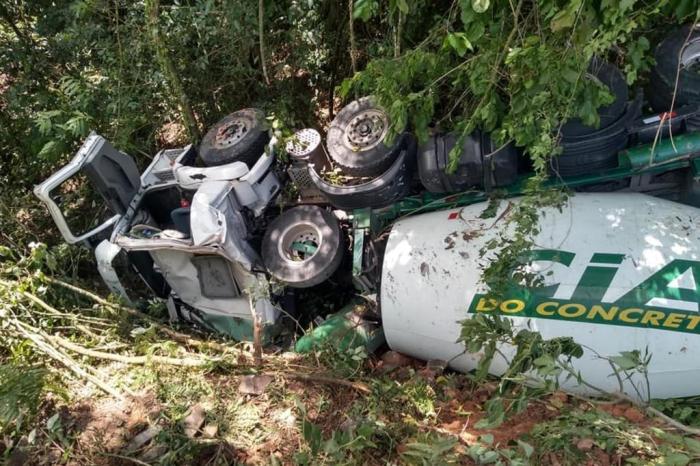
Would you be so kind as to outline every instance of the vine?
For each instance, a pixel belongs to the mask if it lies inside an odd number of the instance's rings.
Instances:
[[[594,58],[611,61],[623,70],[629,84],[634,84],[652,62],[649,32],[653,26],[668,22],[670,16],[679,25],[695,11],[683,2],[670,0],[656,2],[563,0],[456,0],[437,17],[428,32],[401,56],[371,60],[363,70],[344,82],[340,89],[341,94],[373,94],[390,115],[394,135],[409,126],[421,142],[425,142],[431,132],[455,132],[459,139],[451,153],[448,171],[456,169],[463,139],[478,129],[488,132],[498,145],[513,141],[529,159],[534,172],[526,187],[523,200],[513,204],[501,234],[481,251],[488,259],[483,265],[483,280],[493,294],[500,294],[513,285],[537,286],[539,278],[526,273],[526,252],[534,248],[533,238],[539,233],[539,215],[543,207],[563,205],[567,194],[559,189],[544,189],[543,181],[556,173],[550,166],[551,158],[557,155],[560,127],[569,119],[578,118],[588,125],[599,125],[598,108],[611,102],[613,98],[608,89],[589,72],[589,65]],[[383,14],[391,17],[391,4],[385,14],[374,1],[356,0],[356,16],[365,22]]]

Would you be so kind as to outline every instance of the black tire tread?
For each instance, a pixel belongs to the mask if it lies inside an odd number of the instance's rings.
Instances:
[[[210,128],[200,143],[199,152],[200,157],[206,166],[218,166],[238,161],[245,163],[250,169],[255,164],[263,152],[267,143],[269,142],[269,135],[263,124],[263,114],[261,110],[255,109],[243,109],[228,115],[223,118]],[[231,118],[242,112],[251,113],[255,114],[256,125],[248,131],[248,133],[235,144],[226,148],[218,148],[214,146],[214,141],[218,130],[221,126],[226,124]]]
[[[689,34],[691,25],[688,25],[677,30],[660,42],[655,51],[656,64],[650,74],[649,102],[654,110],[658,112],[668,111],[670,108],[676,83],[676,76],[678,68],[680,52],[687,39],[692,41],[700,40],[700,28]],[[675,99],[674,106],[679,107],[686,105],[700,105],[700,74],[681,68],[678,78],[678,86]]]
[[[594,133],[611,125],[621,117],[624,112],[629,97],[629,93],[626,82],[622,73],[616,66],[604,61],[594,61],[591,65],[591,72],[606,85],[615,98],[613,102],[606,106],[601,107],[597,111],[599,115],[600,123],[598,127],[586,126],[580,119],[576,118],[569,120],[562,126],[561,133],[564,138],[579,137]]]

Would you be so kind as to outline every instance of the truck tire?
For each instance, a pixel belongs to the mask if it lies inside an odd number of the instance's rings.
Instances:
[[[311,180],[332,206],[344,210],[350,210],[369,207],[374,208],[384,207],[397,201],[409,194],[411,188],[412,176],[415,169],[416,160],[417,143],[410,133],[404,133],[398,137],[399,154],[387,170],[369,181],[358,185],[341,186],[332,184],[323,179],[311,165],[308,166],[308,172]]]
[[[664,112],[669,110],[672,103],[679,63],[681,67],[678,76],[678,84],[674,106],[679,107],[686,105],[700,106],[700,28],[690,31],[691,25],[682,28],[665,38],[658,46],[655,52],[656,65],[652,70],[650,77],[649,102],[654,110],[658,112]]]
[[[600,122],[597,128],[585,125],[580,119],[576,118],[569,120],[562,126],[561,131],[562,136],[566,138],[579,137],[591,134],[609,126],[618,120],[624,112],[629,96],[627,84],[621,71],[613,65],[607,62],[600,60],[593,60],[589,68],[589,73],[591,74],[610,90],[615,100],[608,105],[601,107],[597,110]]]
[[[587,136],[567,139],[562,137],[561,144],[562,150],[561,154],[551,159],[551,171],[564,177],[570,177],[602,172],[618,166],[618,152],[627,146],[629,134],[628,125],[639,116],[641,108],[641,98],[628,103],[626,112],[614,123]]]
[[[350,103],[339,112],[331,123],[327,136],[327,147],[330,156],[346,175],[368,177],[376,176],[385,172],[399,154],[398,143],[388,146],[384,143],[390,124],[388,116],[383,109],[374,104],[371,97],[364,97]]]
[[[338,220],[329,212],[316,206],[298,206],[284,212],[269,225],[262,242],[262,257],[266,268],[272,277],[294,288],[306,288],[320,284],[327,279],[338,269],[343,257],[343,238]]]
[[[202,141],[199,148],[199,155],[206,166],[217,166],[239,161],[245,163],[250,169],[259,158],[269,140],[269,135],[264,126],[264,113],[258,109],[250,108],[237,111],[226,116],[209,129]]]

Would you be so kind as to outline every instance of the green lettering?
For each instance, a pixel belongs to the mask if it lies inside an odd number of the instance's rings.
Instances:
[[[660,298],[684,301],[687,302],[700,303],[700,296],[699,292],[700,286],[700,263],[693,261],[677,259],[672,261],[636,287],[631,290],[615,302],[619,305],[644,305],[654,298]],[[672,281],[684,274],[687,270],[691,270],[695,281],[695,289],[690,289],[671,287],[669,285]]]

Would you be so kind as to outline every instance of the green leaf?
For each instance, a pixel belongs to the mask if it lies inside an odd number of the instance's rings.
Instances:
[[[700,441],[690,437],[685,437],[684,441],[688,449],[693,453],[697,455],[700,454]]]
[[[626,11],[633,7],[636,2],[636,0],[621,0],[619,4],[619,13],[625,12]]]
[[[554,33],[555,32],[570,28],[574,22],[579,8],[580,8],[582,0],[574,0],[568,4],[566,8],[558,12],[552,19],[550,23],[550,27]]]
[[[406,15],[409,11],[409,6],[406,0],[397,0],[397,6],[400,11]],[[630,0],[633,1],[635,0]]]
[[[304,440],[308,443],[311,451],[314,455],[320,450],[322,443],[322,433],[320,427],[306,420],[302,420],[302,432]]]
[[[690,457],[682,453],[675,452],[664,456],[665,457],[659,458],[662,461],[658,464],[662,464],[666,466],[685,466],[690,463]]]
[[[359,19],[366,22],[372,18],[376,12],[378,7],[378,3],[374,0],[356,0],[353,7],[353,16],[355,19]]]
[[[475,12],[479,13],[483,13],[487,11],[490,5],[490,0],[472,0],[472,7]]]
[[[465,55],[468,50],[473,50],[471,42],[467,38],[465,33],[451,33],[447,35],[446,39],[450,47],[461,57]]]
[[[517,443],[519,446],[523,451],[526,457],[526,458],[530,458],[534,452],[534,447],[528,443],[521,440],[517,440]]]
[[[611,356],[609,359],[617,366],[622,370],[629,370],[633,369],[639,365],[639,361],[628,355],[622,354],[618,356]]]

